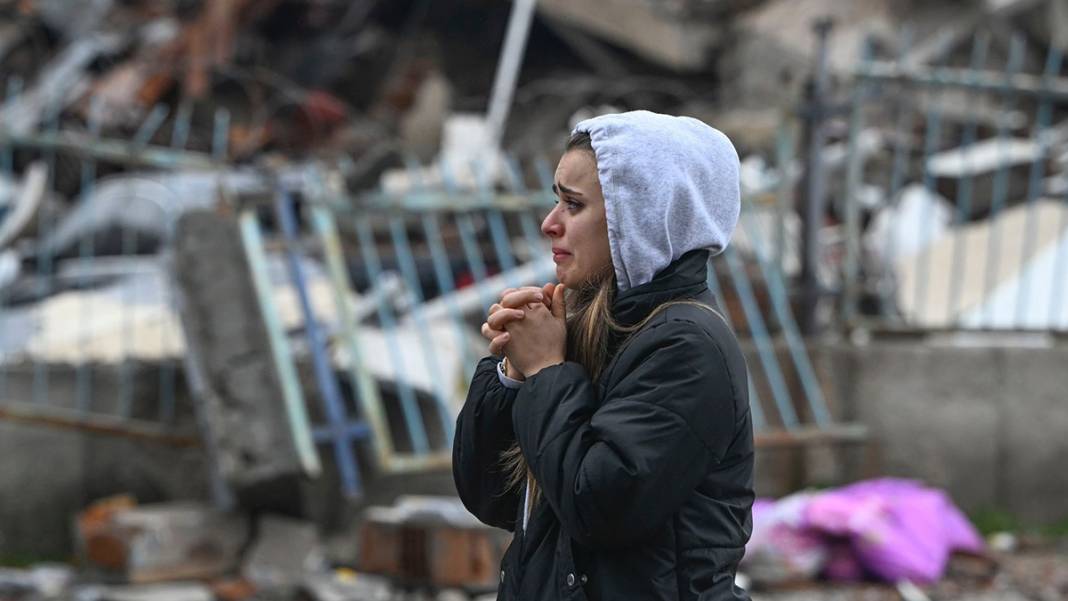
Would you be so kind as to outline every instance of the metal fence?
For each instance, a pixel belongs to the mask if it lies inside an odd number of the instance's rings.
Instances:
[[[315,255],[325,263],[336,299],[352,291],[351,277],[363,280],[357,287],[360,297],[372,299],[367,321],[357,318],[339,300],[330,337],[305,329],[312,355],[324,366],[316,373],[320,390],[333,408],[319,441],[330,440],[338,454],[348,448],[352,432],[373,432],[380,465],[390,469],[416,469],[448,460],[452,421],[464,398],[465,386],[485,345],[476,330],[499,291],[505,287],[543,283],[553,278],[554,268],[537,223],[551,206],[549,168],[544,162],[535,170],[543,176],[538,189],[526,189],[519,164],[509,163],[507,171],[510,190],[495,191],[488,178],[479,178],[478,190],[415,190],[396,197],[377,192],[353,199],[340,190],[333,190],[312,170],[296,196],[292,190],[278,192],[275,210],[288,248]],[[732,248],[709,263],[709,283],[728,319],[745,331],[756,359],[750,387],[755,425],[765,443],[774,443],[816,436],[859,436],[857,428],[840,428],[833,422],[818,378],[791,312],[786,286],[761,227],[750,227],[757,209],[747,202],[741,222],[750,246],[762,250],[744,253]],[[327,367],[330,351],[343,350],[349,380],[355,384],[364,418],[349,417],[335,391],[337,374]],[[400,407],[401,435],[387,425],[383,397],[394,398]],[[416,398],[418,392],[433,400],[436,412],[420,411]],[[243,226],[260,229],[250,210],[242,216]],[[262,237],[258,233],[247,237],[250,247],[263,247]],[[305,301],[306,323],[321,321]],[[277,321],[268,302],[260,307],[269,322]],[[341,238],[348,238],[356,252],[343,253]],[[306,286],[297,270],[291,269],[292,284]],[[419,181],[420,171],[409,169],[409,181]],[[346,475],[348,490],[355,491],[358,485]],[[390,273],[397,274],[396,285],[389,289]],[[339,466],[351,460],[338,455]],[[366,419],[367,429],[353,425]],[[293,218],[297,206],[303,218]],[[459,180],[446,174],[445,182]]]
[[[406,174],[411,188],[400,194],[349,192],[332,171],[314,163],[248,170],[230,164],[230,119],[224,110],[213,115],[211,141],[189,150],[192,109],[160,106],[149,112],[130,139],[105,139],[91,109],[85,124],[48,109],[39,127],[22,130],[0,120],[0,171],[16,191],[0,214],[0,249],[13,274],[0,287],[0,418],[92,430],[177,444],[199,444],[187,378],[187,349],[167,263],[176,222],[186,210],[223,204],[235,212],[258,306],[269,339],[273,368],[281,384],[287,418],[306,471],[317,471],[321,454],[330,453],[346,493],[358,496],[362,486],[356,446],[369,440],[379,467],[390,472],[447,466],[454,418],[484,342],[477,333],[486,310],[503,287],[550,282],[555,271],[537,224],[551,205],[551,166],[548,160],[525,166],[506,158],[495,176],[486,165],[438,166],[441,185],[422,184],[426,169],[410,164]],[[709,286],[755,356],[749,383],[758,438],[768,444],[831,435],[857,435],[856,429],[837,429],[792,311],[781,264],[786,186],[780,185],[744,202],[737,244],[709,263]],[[298,363],[310,361],[315,389],[300,385]],[[19,83],[9,83],[8,111],[22,97]],[[779,167],[784,173],[791,156],[783,151]],[[246,201],[258,195],[270,201]]]
[[[89,121],[72,125],[56,99],[29,119],[24,113],[48,81],[26,91],[18,78],[6,82],[7,98],[0,112],[0,171],[9,194],[0,205],[0,362],[0,417],[141,438],[179,445],[197,445],[195,431],[180,426],[182,407],[177,398],[185,392],[180,367],[182,340],[162,260],[174,223],[173,191],[164,169],[208,168],[225,157],[225,113],[218,114],[215,154],[185,150],[192,114],[187,105],[173,114],[165,106],[155,106],[129,140],[104,139],[100,135],[98,103],[89,112]],[[172,129],[170,146],[149,144],[169,116]],[[100,167],[113,171],[118,167],[150,167],[154,171],[99,177]],[[57,188],[60,181],[77,192],[68,202]],[[216,178],[200,182],[213,189]]]
[[[850,96],[847,147],[848,162],[837,207],[843,221],[845,249],[841,272],[843,322],[882,328],[1068,331],[1068,303],[1065,296],[1068,265],[1068,182],[1065,178],[1064,150],[1068,132],[1061,119],[1068,99],[1068,80],[1061,76],[1062,52],[1055,42],[1043,56],[1029,61],[1041,72],[1027,71],[1027,45],[1023,37],[980,31],[969,48],[953,55],[948,45],[926,65],[909,59],[912,44],[907,32],[901,42],[901,54],[895,61],[875,60],[870,44],[863,49]],[[887,209],[877,214],[863,192],[874,187],[883,191]],[[864,136],[875,132],[877,151],[862,152]],[[879,310],[861,309],[876,304]]]

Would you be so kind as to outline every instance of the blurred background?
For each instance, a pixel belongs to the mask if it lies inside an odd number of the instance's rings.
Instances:
[[[0,599],[195,601],[493,598],[508,534],[481,526],[456,500],[450,470],[452,426],[484,343],[477,329],[501,288],[552,280],[555,266],[537,226],[552,205],[551,176],[572,125],[591,115],[637,109],[698,117],[730,135],[742,159],[743,214],[733,244],[708,264],[709,283],[747,351],[758,452],[754,533],[738,581],[758,599],[1068,599],[1068,99],[1068,0],[0,0]]]

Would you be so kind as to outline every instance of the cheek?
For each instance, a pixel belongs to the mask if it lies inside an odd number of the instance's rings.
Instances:
[[[585,223],[582,232],[581,242],[577,247],[577,258],[576,267],[580,267],[583,272],[596,272],[601,270],[607,265],[611,264],[611,254],[606,225],[602,222]]]
[[[603,221],[598,224],[596,232],[592,239],[595,241],[592,246],[595,250],[598,257],[602,262],[609,261],[611,256],[610,245],[607,229],[607,224]]]

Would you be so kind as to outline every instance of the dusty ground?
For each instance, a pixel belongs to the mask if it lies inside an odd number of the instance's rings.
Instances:
[[[1060,544],[997,555],[994,563],[976,559],[957,558],[951,564],[944,579],[935,585],[918,587],[923,596],[905,597],[895,586],[868,584],[846,585],[808,584],[776,590],[752,592],[753,601],[900,601],[921,601],[926,598],[932,601],[1068,601],[1068,540]]]
[[[1005,554],[996,554],[992,559],[956,557],[950,562],[945,578],[933,585],[916,587],[916,592],[907,596],[891,585],[869,583],[851,585],[820,583],[802,583],[772,590],[755,590],[751,592],[752,601],[1068,601],[1068,539],[1058,544],[1046,544]],[[463,601],[466,596],[452,591],[435,596],[394,596],[390,600],[405,601]],[[476,601],[492,601],[497,596],[491,594],[477,597]]]
[[[1032,545],[1007,553],[994,554],[991,558],[955,556],[947,569],[946,576],[937,584],[915,587],[911,591],[890,585],[870,583],[838,584],[807,582],[750,592],[755,601],[1068,601],[1068,538],[1056,543]],[[393,588],[386,580],[371,576],[360,576],[358,585],[345,585],[328,594],[321,590],[318,595],[303,595],[301,599],[315,601],[469,601],[490,601],[496,598],[495,594],[469,596],[456,591],[403,593]],[[4,586],[4,578],[0,577],[0,601],[41,601],[61,599],[76,601],[107,601],[113,597],[96,591],[94,585],[77,585],[57,595],[45,595],[16,587]],[[271,594],[264,592],[247,597],[239,595],[229,601],[289,601],[298,599],[297,595]],[[157,601],[179,601],[194,597],[155,594],[147,596],[126,596],[121,598]],[[205,596],[196,599],[212,597],[205,589]]]

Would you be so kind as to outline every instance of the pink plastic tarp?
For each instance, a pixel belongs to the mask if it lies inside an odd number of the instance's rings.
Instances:
[[[800,553],[800,560],[793,563],[804,567],[792,576],[818,571],[835,580],[856,580],[866,575],[890,582],[900,581],[931,582],[941,578],[951,553],[958,551],[981,553],[984,549],[983,539],[967,519],[943,492],[910,480],[887,478],[861,482],[837,489],[791,496],[778,502],[759,500],[754,512],[754,536],[747,547],[747,559],[743,561],[743,569],[760,571],[760,561],[772,557],[781,565],[792,565],[782,554]],[[787,503],[788,511],[778,510],[778,503]],[[820,565],[812,566],[817,557]]]

